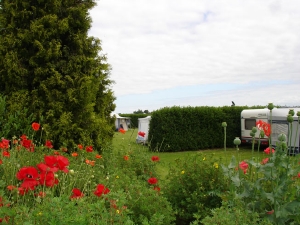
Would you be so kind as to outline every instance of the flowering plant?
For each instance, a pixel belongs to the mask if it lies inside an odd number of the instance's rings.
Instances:
[[[239,163],[240,171],[237,167],[237,163],[235,157],[232,157],[231,163],[227,166],[222,166],[225,175],[232,181],[228,198],[229,207],[234,207],[237,203],[242,204],[250,213],[258,213],[262,218],[266,218],[273,224],[300,224],[300,212],[297,210],[293,210],[300,206],[300,197],[298,175],[300,170],[299,163],[294,163],[299,161],[299,156],[291,159],[288,153],[286,139],[285,135],[281,134],[278,137],[278,141],[275,150],[271,145],[263,151],[268,157],[259,162],[259,159],[254,157],[250,160],[245,160]],[[271,124],[259,120],[256,125],[258,129],[270,139],[271,137]]]

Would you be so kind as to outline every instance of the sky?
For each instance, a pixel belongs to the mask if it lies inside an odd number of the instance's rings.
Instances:
[[[300,106],[300,0],[142,0],[96,0],[97,5],[89,12],[93,22],[88,35],[101,39],[102,54],[107,55],[107,61],[112,67],[109,79],[115,82],[112,87],[116,100],[116,108],[115,113],[132,113],[140,109],[152,111],[167,107],[178,106],[182,107],[193,106],[230,106],[233,100],[236,106],[247,106],[266,105],[270,103],[283,106]]]

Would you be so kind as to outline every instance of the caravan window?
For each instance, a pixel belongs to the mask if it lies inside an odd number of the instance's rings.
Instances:
[[[256,127],[256,119],[245,119],[245,129],[248,130],[252,130],[253,127]]]

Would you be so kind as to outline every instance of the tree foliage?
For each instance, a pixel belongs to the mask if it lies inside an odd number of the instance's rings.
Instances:
[[[13,112],[21,108],[28,108],[30,113],[34,113],[35,117],[40,119],[46,133],[46,137],[58,145],[63,145],[72,148],[79,143],[86,144],[91,144],[100,149],[110,140],[113,134],[114,120],[110,118],[110,114],[115,108],[114,102],[115,98],[109,86],[113,83],[109,78],[110,67],[104,54],[100,54],[102,50],[100,40],[94,37],[87,36],[91,25],[91,19],[88,12],[96,5],[95,0],[40,0],[36,1],[26,0],[1,0],[0,5],[0,24],[5,28],[0,31],[0,93],[7,96],[7,106],[9,111]]]

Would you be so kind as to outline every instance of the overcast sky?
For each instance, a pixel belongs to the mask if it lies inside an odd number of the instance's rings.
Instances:
[[[230,106],[232,100],[237,105],[267,105],[270,101],[276,105],[284,105],[291,106],[300,105],[300,0],[294,0],[151,0],[97,0],[97,6],[89,12],[93,21],[90,36],[98,37],[102,42],[103,53],[107,54],[108,62],[112,67],[110,79],[116,81],[112,88],[116,97],[116,113],[131,113],[139,109],[153,111],[164,107],[181,106]]]

